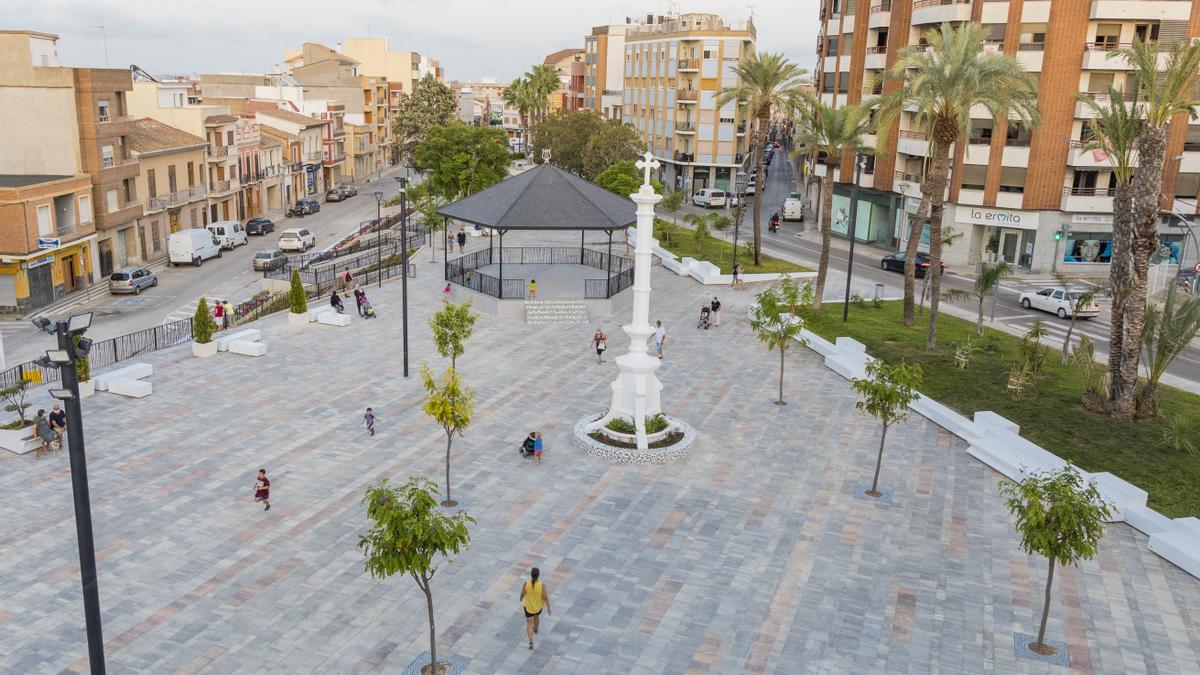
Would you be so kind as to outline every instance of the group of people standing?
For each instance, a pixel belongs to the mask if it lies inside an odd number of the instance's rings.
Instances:
[[[234,310],[230,303],[226,300],[219,300],[214,303],[212,311],[217,327],[218,331],[229,329],[234,326]]]

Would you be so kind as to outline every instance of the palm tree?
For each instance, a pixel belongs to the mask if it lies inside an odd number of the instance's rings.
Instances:
[[[1137,142],[1143,124],[1138,115],[1138,91],[1131,92],[1132,101],[1126,102],[1126,93],[1110,87],[1109,104],[1106,108],[1090,96],[1079,95],[1080,101],[1090,108],[1094,117],[1088,122],[1089,138],[1083,148],[1088,151],[1099,151],[1105,154],[1112,168],[1113,185],[1113,240],[1109,281],[1112,300],[1108,365],[1109,376],[1108,397],[1110,401],[1128,401],[1131,406],[1136,383],[1136,359],[1132,376],[1126,379],[1127,371],[1122,368],[1126,332],[1124,323],[1126,302],[1131,296],[1134,283],[1133,260],[1133,200],[1132,183]]]
[[[692,238],[693,244],[702,256],[710,236],[708,225],[708,214],[685,214],[684,221],[693,227]]]
[[[1167,149],[1170,122],[1178,116],[1186,115],[1193,120],[1197,117],[1196,108],[1200,103],[1196,98],[1197,75],[1200,71],[1200,44],[1177,42],[1165,47],[1155,43],[1135,42],[1132,47],[1114,50],[1109,57],[1127,60],[1136,79],[1138,94],[1144,105],[1142,125],[1134,146],[1139,165],[1130,182],[1132,194],[1132,279],[1123,302],[1121,353],[1118,364],[1119,376],[1113,378],[1120,387],[1110,399],[1110,415],[1123,419],[1131,419],[1135,413],[1134,391],[1146,320],[1148,275],[1150,260],[1158,248],[1157,227],[1160,213],[1163,165]],[[1166,51],[1165,67],[1159,68],[1160,54]],[[1114,217],[1118,207],[1114,200]]]
[[[530,140],[532,123],[531,114],[536,102],[528,79],[521,77],[511,82],[509,86],[505,89],[502,96],[504,103],[516,109],[521,119],[521,123],[524,128],[524,153],[527,160],[529,159],[531,144]]]
[[[1104,290],[1102,286],[1094,285],[1083,291],[1070,291],[1069,287],[1073,280],[1065,275],[1055,272],[1054,277],[1070,300],[1072,309],[1068,331],[1065,337],[1060,359],[1061,365],[1067,365],[1070,358],[1070,347],[1073,330],[1080,312],[1093,303],[1096,297]]]
[[[550,96],[557,92],[561,86],[559,72],[554,67],[547,65],[536,65],[524,76],[529,84],[534,100],[534,110],[540,122],[544,118],[550,107]]]
[[[977,277],[971,291],[955,290],[948,291],[946,295],[947,299],[966,299],[973,298],[977,300],[977,336],[983,337],[984,331],[984,308],[985,302],[989,295],[994,297],[999,287],[1001,280],[1011,274],[1013,268],[1006,262],[1002,261],[996,264],[985,267]]]
[[[952,147],[969,133],[972,107],[981,106],[996,120],[1005,120],[1012,126],[1032,126],[1038,122],[1036,83],[1015,58],[1007,55],[985,53],[984,46],[988,33],[980,24],[969,23],[959,26],[943,23],[940,28],[927,30],[922,36],[927,44],[905,47],[888,73],[888,78],[902,80],[900,88],[882,96],[880,130],[886,130],[908,107],[917,126],[930,131],[932,160],[921,185],[922,198],[929,201],[930,235],[930,272],[933,276],[927,349],[933,349],[936,342],[938,304],[940,299],[942,241],[941,236],[945,196]],[[905,256],[905,322],[911,326],[915,273],[915,255]],[[923,226],[918,218],[915,228]]]
[[[1139,396],[1139,412],[1147,417],[1157,415],[1157,386],[1160,378],[1170,364],[1192,340],[1200,329],[1200,299],[1186,297],[1178,298],[1176,285],[1170,285],[1163,308],[1151,307],[1146,311],[1144,343],[1144,359],[1147,381]]]
[[[803,95],[801,78],[807,71],[792,63],[780,53],[757,52],[742,59],[733,69],[738,78],[739,86],[722,89],[715,99],[716,107],[720,108],[731,102],[746,106],[748,114],[754,116],[754,145],[755,175],[763,176],[764,154],[767,138],[767,129],[774,111],[792,109]],[[765,180],[762,188],[755,191],[753,210],[754,263],[761,266],[761,200],[765,190]]]
[[[821,213],[818,218],[822,241],[813,304],[813,309],[820,309],[828,270],[832,235],[832,200],[834,184],[834,170],[840,163],[844,153],[856,154],[872,152],[871,148],[864,144],[863,136],[870,132],[872,101],[835,108],[807,95],[803,100],[793,106],[791,111],[798,119],[795,145],[797,154],[823,155],[826,174],[822,183]]]

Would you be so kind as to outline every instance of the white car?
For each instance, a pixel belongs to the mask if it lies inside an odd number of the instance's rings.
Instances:
[[[726,206],[727,196],[724,191],[719,189],[706,188],[698,191],[692,197],[692,201],[694,205],[706,208],[719,207]]]
[[[305,228],[290,228],[283,231],[280,236],[278,247],[281,250],[292,250],[302,252],[315,245],[315,235]]]
[[[1080,291],[1072,291],[1059,288],[1045,288],[1036,292],[1024,292],[1019,297],[1019,304],[1026,309],[1037,309],[1053,313],[1064,319],[1072,315],[1080,295]],[[1089,318],[1099,315],[1100,305],[1094,301],[1084,305],[1076,315],[1080,318]]]
[[[795,220],[803,222],[804,218],[804,201],[801,192],[793,192],[788,196],[783,205],[783,220]]]

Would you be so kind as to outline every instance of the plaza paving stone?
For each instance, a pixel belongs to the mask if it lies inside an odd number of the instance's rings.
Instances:
[[[726,308],[720,329],[696,330],[696,309],[714,290],[655,268],[652,314],[669,328],[662,378],[666,410],[695,426],[700,438],[690,455],[669,466],[613,465],[576,451],[569,435],[576,419],[605,408],[615,371],[611,358],[625,350],[624,316],[594,320],[610,334],[609,362],[597,366],[588,345],[593,326],[541,326],[482,317],[459,368],[480,397],[476,420],[453,450],[452,489],[478,520],[469,550],[439,570],[433,583],[440,651],[467,662],[467,673],[636,673],[1061,672],[1065,669],[1014,657],[1014,634],[1037,632],[1045,564],[1023,554],[997,489],[998,474],[965,454],[963,442],[918,416],[891,432],[880,483],[895,490],[890,508],[854,498],[854,487],[869,482],[880,428],[853,408],[853,391],[805,348],[788,355],[785,408],[772,405],[779,359],[757,343],[744,317],[753,294],[718,289]],[[398,284],[369,292],[381,318],[344,327],[288,327],[283,314],[261,321],[268,356],[194,359],[187,347],[146,356],[155,367],[153,396],[136,401],[102,393],[84,403],[107,656],[112,673],[327,673],[400,672],[428,647],[423,596],[409,578],[374,580],[364,573],[356,538],[368,525],[360,500],[366,486],[381,477],[443,479],[444,433],[422,415],[418,364],[446,365],[433,351],[425,321],[440,301],[440,266],[423,263],[412,285],[412,378],[402,379]],[[1108,525],[1097,559],[1057,573],[1048,637],[1068,643],[1072,670],[1081,673],[1200,673],[1200,582],[1146,550],[1146,538],[1123,524]],[[0,462],[0,672],[22,674],[85,670],[86,654],[66,454],[40,460],[5,453]],[[533,651],[527,649],[517,592],[533,565],[541,567],[553,601]],[[540,467],[518,457],[517,444],[533,428],[546,435],[546,460]],[[262,466],[272,480],[272,510],[265,513],[250,500],[255,472]],[[360,420],[367,405],[379,414],[378,434],[369,438]]]

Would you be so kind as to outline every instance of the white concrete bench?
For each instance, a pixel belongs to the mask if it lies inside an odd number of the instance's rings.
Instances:
[[[836,346],[818,335],[807,329],[802,329],[800,335],[806,345],[807,346],[822,356],[828,356],[837,352]]]
[[[126,378],[118,378],[110,381],[108,385],[108,392],[134,398],[142,398],[152,393],[152,383],[136,379]]]
[[[866,377],[866,366],[870,359],[865,350],[865,345],[849,337],[837,337],[835,341],[836,353],[826,356],[825,366],[847,379]]]
[[[321,324],[337,326],[349,326],[351,322],[351,317],[347,314],[341,314],[334,311],[319,313],[317,320]]]
[[[958,436],[969,441],[977,437],[979,433],[978,428],[972,421],[941,403],[922,394],[915,402],[910,405],[910,409]]]
[[[1111,503],[1113,512],[1109,522],[1125,522],[1130,510],[1135,507],[1145,507],[1148,496],[1147,492],[1107,472],[1099,472],[1090,475],[1090,480],[1095,483],[1104,500]]]
[[[216,339],[218,353],[219,352],[229,351],[231,343],[237,341],[257,341],[261,339],[261,331],[257,329],[245,329],[225,335]]]
[[[1148,549],[1196,577],[1200,577],[1200,519],[1190,517],[1171,520],[1169,527],[1162,532],[1150,535]]]
[[[228,344],[228,351],[231,353],[252,356],[264,356],[267,352],[267,348],[264,342],[249,340],[236,340]]]
[[[308,318],[310,322],[317,322],[322,314],[335,311],[330,305],[324,305],[323,306],[308,310]]]
[[[1012,480],[1019,481],[1031,473],[1054,471],[1066,466],[1066,461],[1018,435],[1019,426],[990,411],[976,412],[974,418],[977,434],[967,449],[968,453]]]
[[[110,383],[116,379],[127,379],[138,380],[153,375],[153,369],[150,364],[139,362],[114,370],[96,375],[94,378],[96,391],[108,391],[110,387]]]

